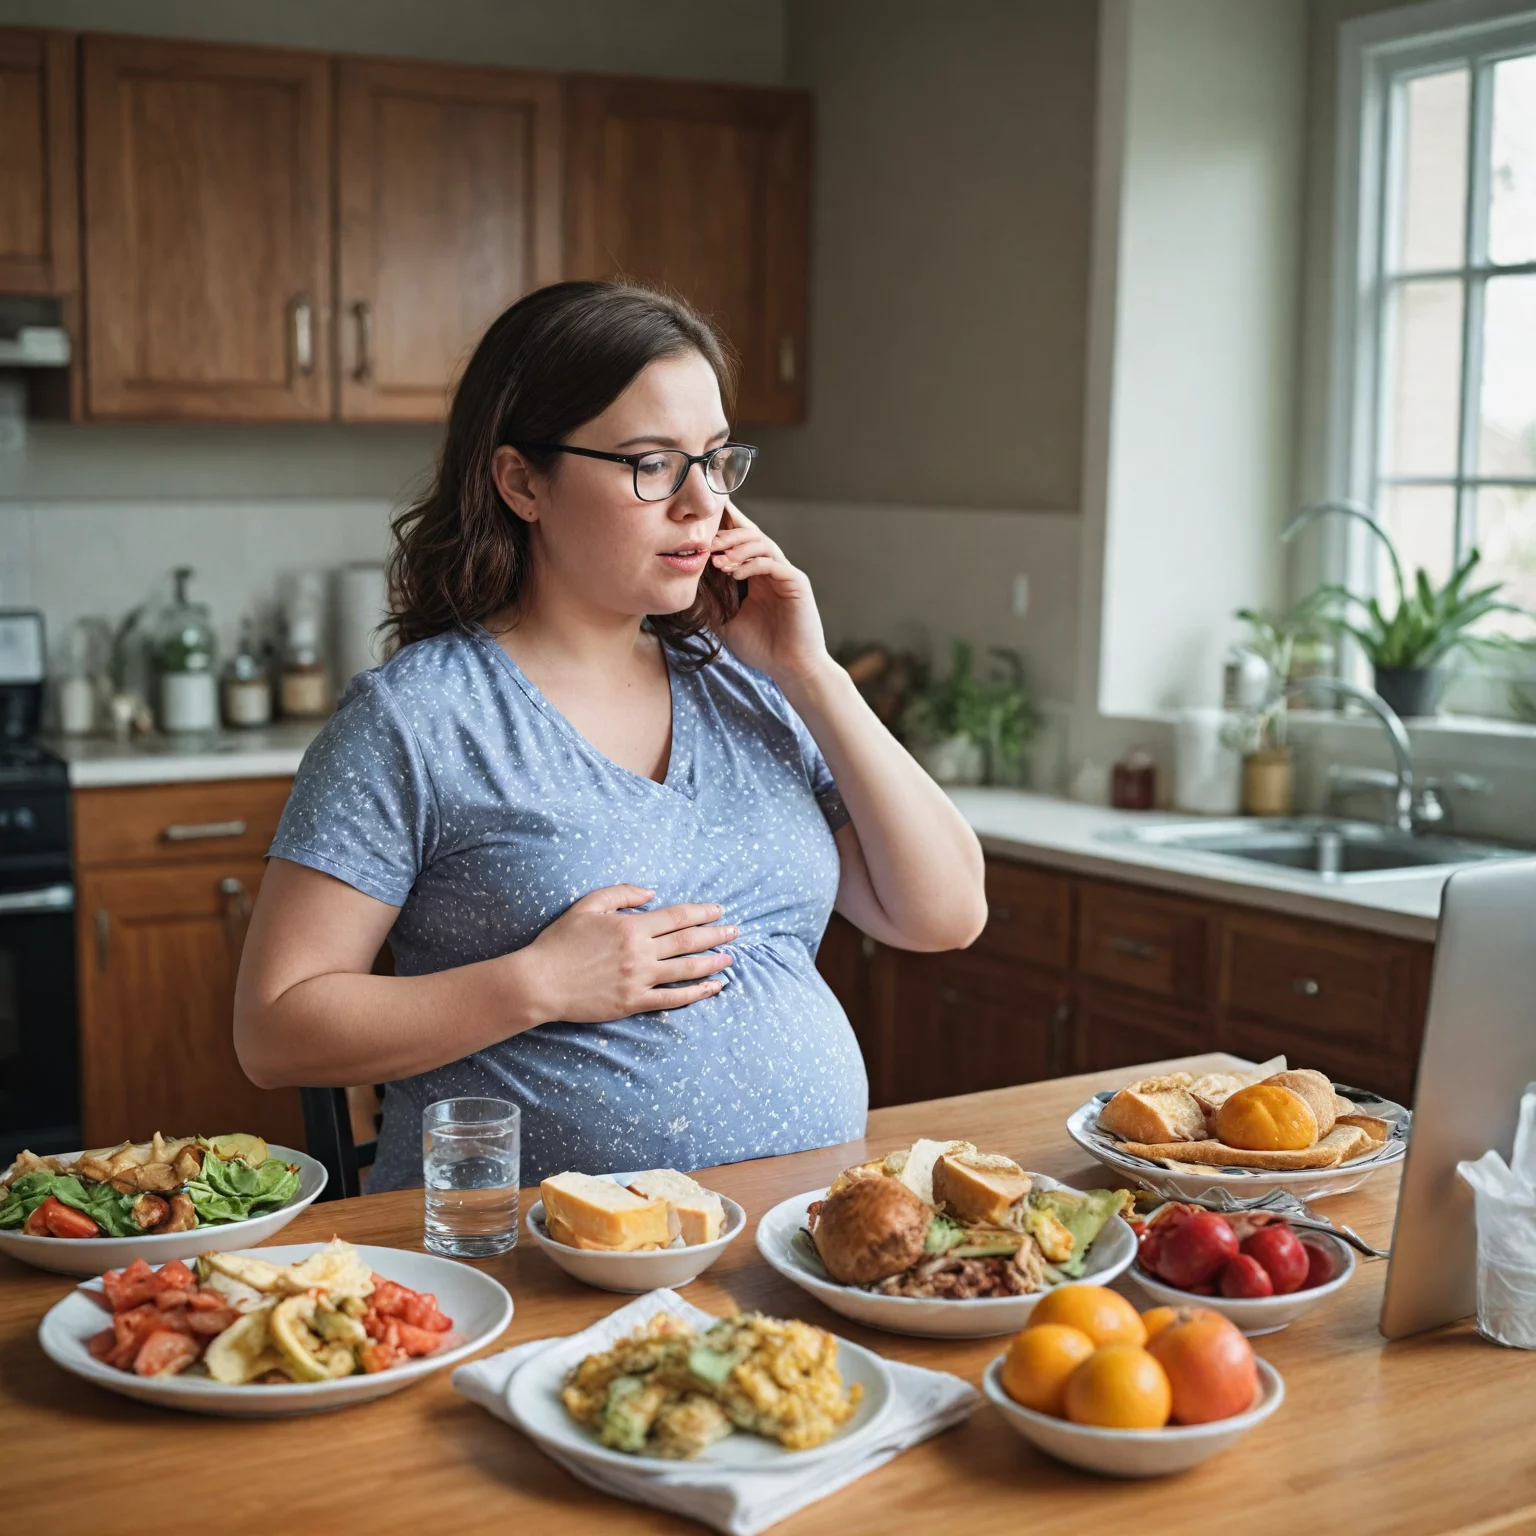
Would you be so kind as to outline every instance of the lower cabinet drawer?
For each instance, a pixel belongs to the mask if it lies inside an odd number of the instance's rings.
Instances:
[[[72,796],[76,863],[81,867],[123,863],[154,863],[265,856],[292,786],[291,777],[178,783],[79,790]]]
[[[1421,1026],[1422,1002],[1415,997],[1414,946],[1392,938],[1269,916],[1234,914],[1224,920],[1220,993],[1225,1014],[1248,1016],[1305,1033],[1342,1051],[1363,1053],[1400,1048]]]
[[[1077,1071],[1098,1071],[1205,1052],[1212,1049],[1213,1029],[1206,1012],[1186,1011],[1085,982],[1079,984],[1075,999],[1072,1025],[1075,1065]]]
[[[1065,969],[1070,962],[1071,883],[1067,877],[989,858],[986,867],[987,924],[972,948],[1005,960],[1020,961]]]
[[[1211,916],[1209,907],[1176,897],[1084,881],[1080,887],[1078,971],[1087,976],[1193,1005],[1207,1003]]]

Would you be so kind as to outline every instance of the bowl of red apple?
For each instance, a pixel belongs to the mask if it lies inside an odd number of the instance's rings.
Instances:
[[[1280,1331],[1343,1287],[1355,1270],[1355,1256],[1349,1245],[1326,1233],[1295,1228],[1281,1216],[1266,1212],[1219,1213],[1184,1203],[1168,1203],[1152,1211],[1138,1237],[1138,1256],[1129,1274],[1158,1304],[1197,1305],[1220,1313],[1250,1337]]]

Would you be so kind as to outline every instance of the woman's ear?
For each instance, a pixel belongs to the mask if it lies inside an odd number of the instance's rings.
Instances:
[[[501,498],[512,513],[527,523],[538,522],[540,513],[539,500],[533,468],[516,448],[506,445],[496,447],[493,456],[493,479]]]

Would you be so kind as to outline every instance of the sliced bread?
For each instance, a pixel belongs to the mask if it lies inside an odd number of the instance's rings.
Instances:
[[[1191,1079],[1188,1074],[1180,1073],[1164,1077],[1143,1079],[1120,1090],[1100,1111],[1097,1124],[1099,1129],[1124,1141],[1147,1143],[1167,1143],[1197,1141],[1207,1135],[1206,1113],[1190,1090]]]
[[[627,1189],[643,1198],[664,1200],[671,1209],[672,1236],[680,1235],[686,1247],[714,1241],[722,1234],[725,1218],[724,1207],[719,1195],[705,1189],[688,1176],[671,1169],[659,1169],[640,1173],[628,1181]]]
[[[932,1183],[934,1203],[943,1207],[960,1222],[970,1225],[1001,1226],[1010,1207],[1027,1195],[1033,1184],[1032,1178],[1012,1160],[1000,1155],[975,1152],[945,1154],[933,1164]]]

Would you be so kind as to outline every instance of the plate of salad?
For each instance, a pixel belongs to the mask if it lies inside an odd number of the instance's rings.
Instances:
[[[327,1183],[324,1166],[306,1154],[283,1147],[270,1147],[258,1136],[242,1133],[210,1137],[165,1137],[157,1131],[151,1141],[43,1158],[24,1150],[0,1180],[0,1252],[45,1270],[87,1277],[130,1265],[137,1257],[156,1264],[218,1250],[242,1248],[268,1240],[318,1197]]]

